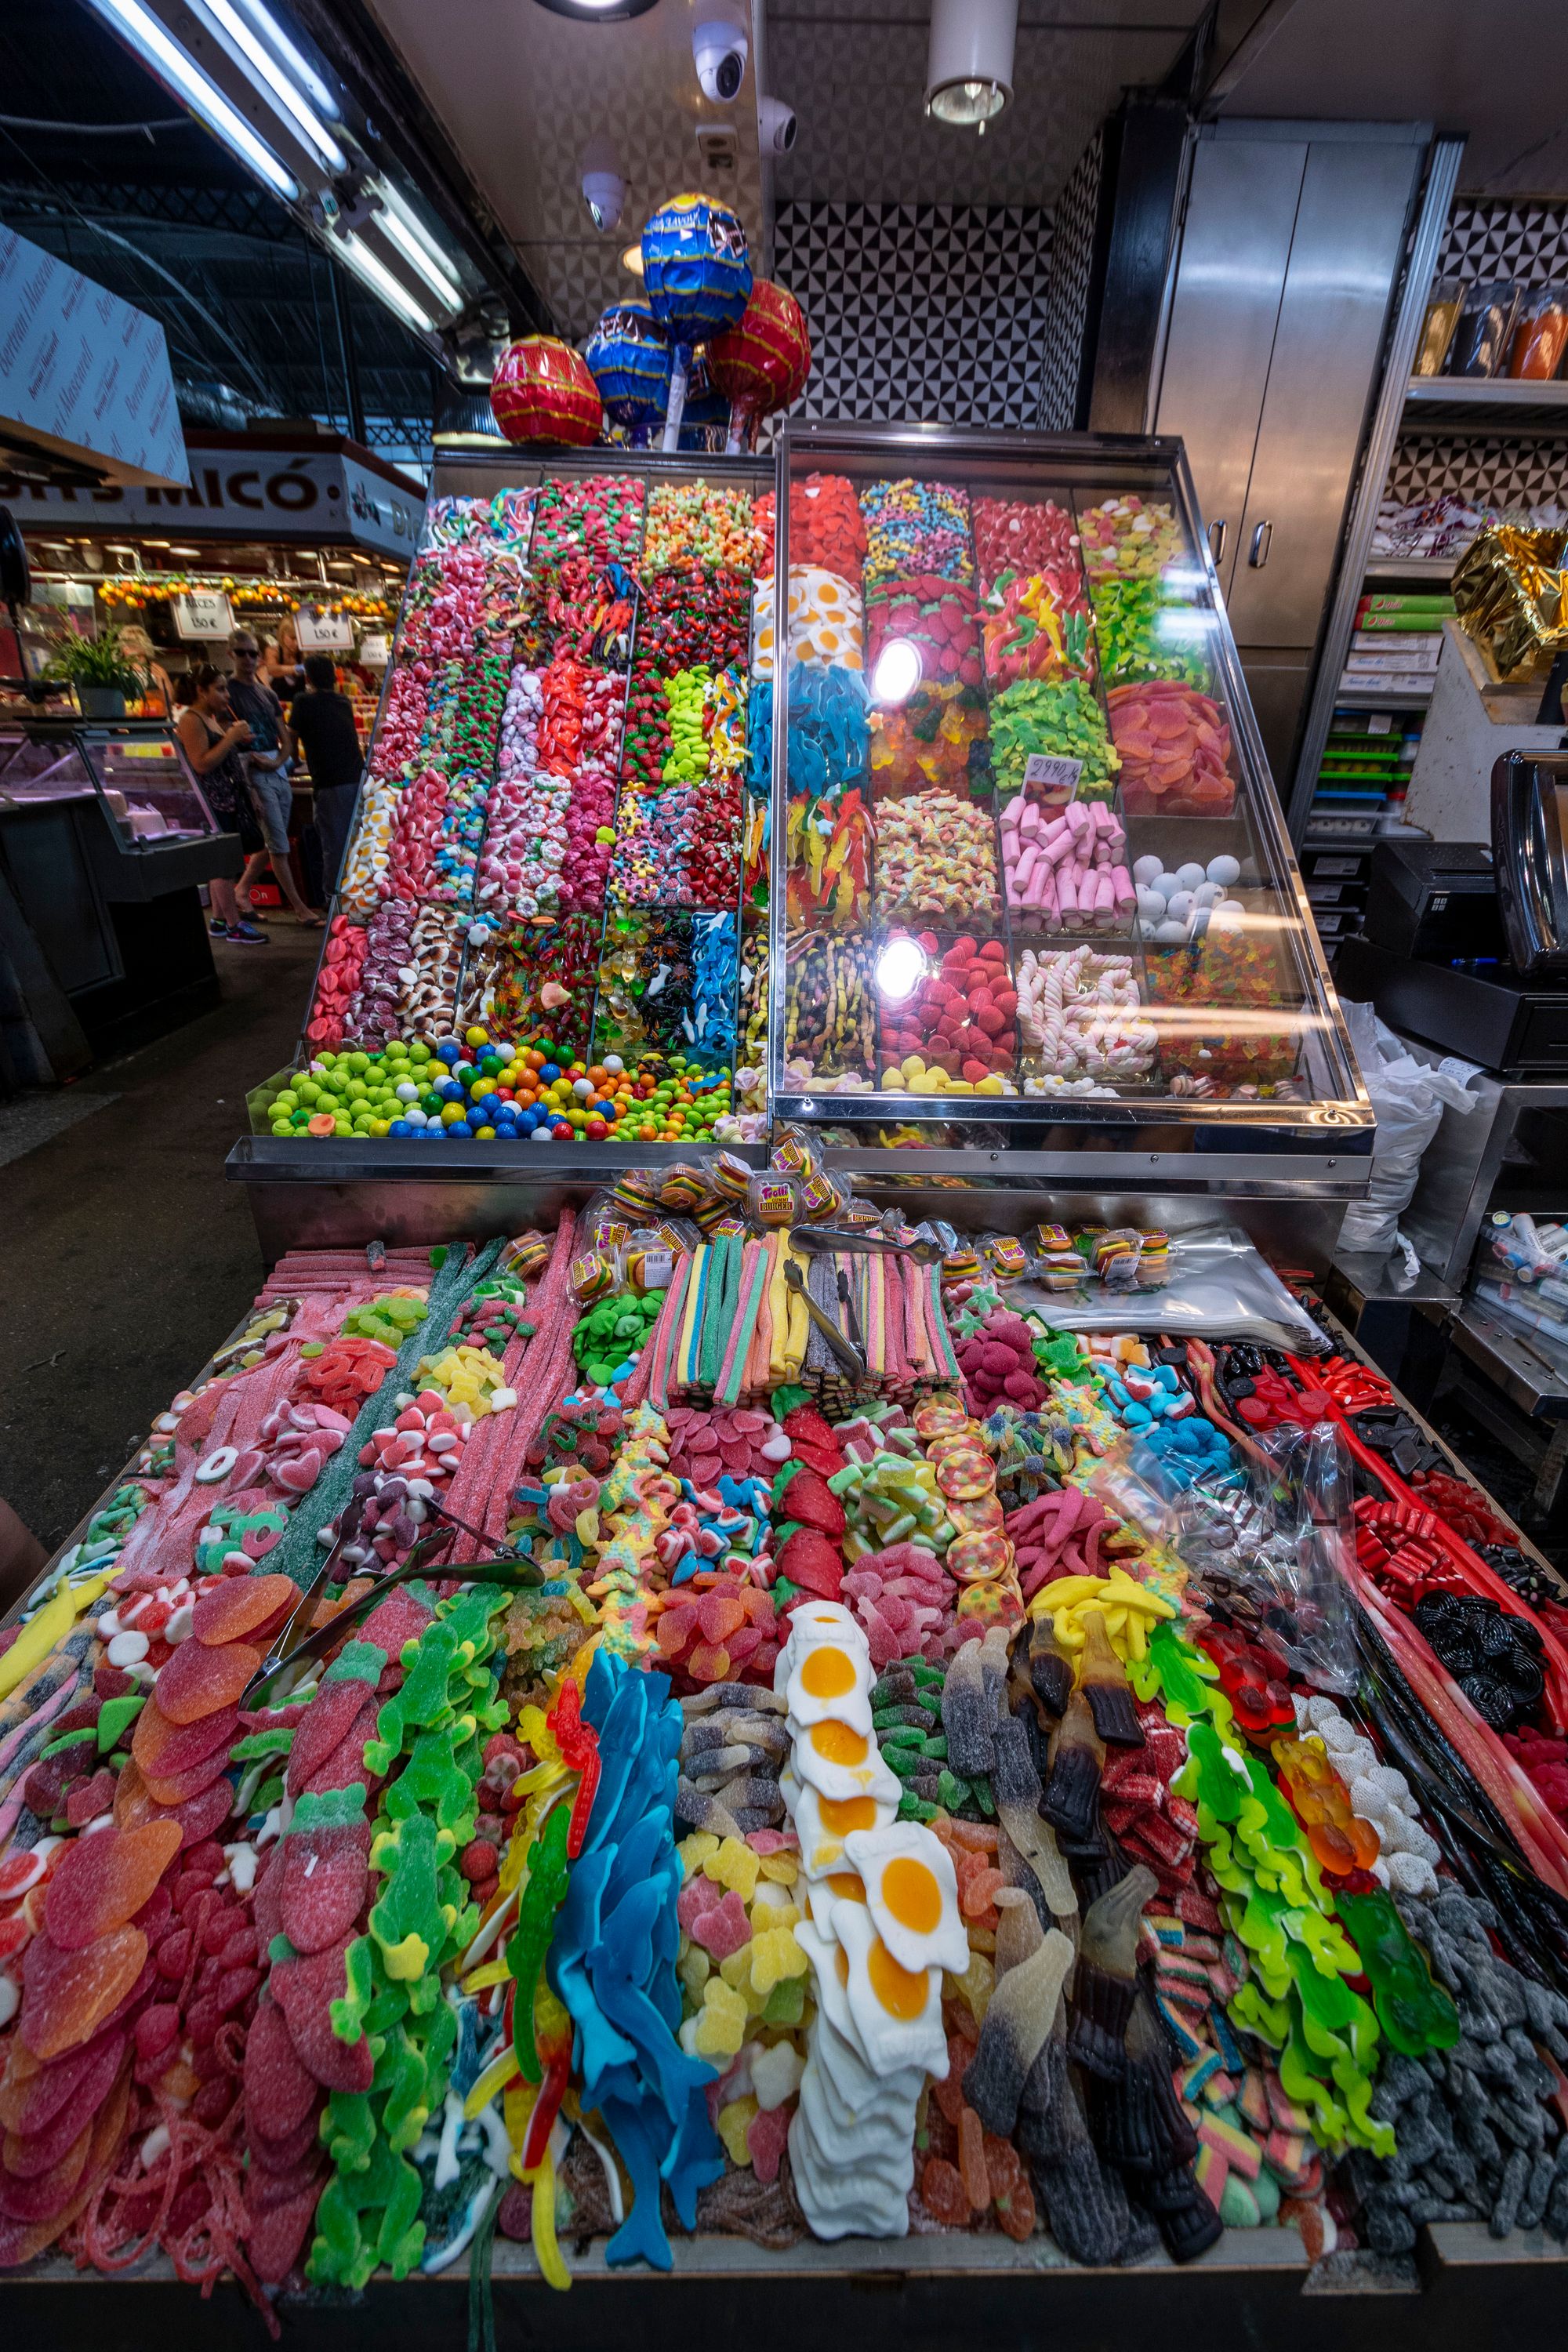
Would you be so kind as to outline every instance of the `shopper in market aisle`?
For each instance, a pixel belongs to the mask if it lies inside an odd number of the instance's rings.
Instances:
[[[300,690],[305,681],[296,624],[286,614],[280,619],[277,637],[268,638],[260,671],[262,682],[271,688],[285,703]]]
[[[207,802],[224,827],[237,832],[247,861],[263,846],[240,754],[251,740],[249,726],[228,712],[228,679],[209,663],[194,667],[182,684],[184,707],[175,729],[184,751],[199,776]],[[215,936],[243,946],[267,944],[266,934],[249,919],[247,883],[243,873],[239,885],[216,877],[208,884],[213,911],[209,928]]]
[[[306,688],[289,709],[289,722],[307,760],[314,793],[317,825],[321,852],[323,894],[330,899],[337,880],[348,838],[363,764],[363,751],[351,701],[338,688],[335,667],[330,656],[315,654],[304,663]]]
[[[308,928],[321,928],[323,918],[310,907],[295,883],[290,859],[289,825],[292,793],[289,771],[296,747],[278,695],[259,675],[260,649],[255,637],[244,630],[233,639],[235,672],[229,683],[228,701],[235,717],[250,727],[250,743],[244,756],[254,813],[264,838],[264,848],[248,857],[238,889],[247,901],[268,864],[299,923]],[[258,920],[252,904],[251,920]]]
[[[130,715],[173,719],[175,705],[174,688],[168,671],[158,659],[151,636],[145,628],[134,624],[121,627],[118,635],[121,652],[145,675],[148,683],[137,710]]]

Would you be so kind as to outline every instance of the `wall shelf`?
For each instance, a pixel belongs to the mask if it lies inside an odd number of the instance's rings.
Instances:
[[[1525,381],[1434,377],[1414,379],[1407,384],[1401,431],[1483,434],[1521,430],[1568,437],[1568,381]]]

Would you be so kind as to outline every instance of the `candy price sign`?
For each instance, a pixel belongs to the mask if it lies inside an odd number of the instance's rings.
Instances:
[[[1069,800],[1076,798],[1083,766],[1082,760],[1060,756],[1031,753],[1025,761],[1025,785],[1038,785],[1055,792],[1064,792]]]
[[[195,590],[174,602],[176,630],[183,639],[205,641],[226,641],[232,635],[234,626],[232,610],[227,597],[220,592]]]

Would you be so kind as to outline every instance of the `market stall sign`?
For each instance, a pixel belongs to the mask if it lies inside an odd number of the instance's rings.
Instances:
[[[189,487],[139,488],[110,484],[97,489],[33,483],[0,470],[0,501],[8,505],[24,529],[46,526],[119,538],[146,530],[197,540],[353,543],[395,556],[412,557],[423,522],[423,503],[334,451],[291,454],[241,445],[229,448],[197,447],[189,454]]]
[[[390,638],[385,631],[367,631],[361,638],[358,654],[359,662],[366,667],[384,668],[388,666],[391,657]]]
[[[189,640],[226,641],[233,635],[234,624],[232,610],[228,598],[220,592],[196,590],[175,599],[174,608],[176,631],[182,638]]]
[[[145,498],[149,491],[121,485],[169,485],[150,494],[180,497],[190,478],[163,329],[156,321],[23,237],[0,226],[0,425],[41,451],[105,473],[110,478],[108,499]],[[34,488],[6,476],[0,495],[26,522]],[[37,485],[37,497],[46,501],[49,494]]]
[[[353,639],[352,624],[347,614],[313,613],[303,606],[295,616],[299,643],[302,652],[352,650]]]

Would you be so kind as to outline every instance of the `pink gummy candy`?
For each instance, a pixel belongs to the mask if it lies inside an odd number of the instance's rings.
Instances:
[[[782,2105],[769,2110],[760,2110],[752,2119],[747,2128],[746,2144],[757,2179],[769,2185],[777,2179],[782,2157],[787,2139],[790,2117],[788,2109]]]
[[[751,1941],[752,1929],[745,1907],[736,1889],[726,1889],[721,1899],[699,1914],[689,1931],[694,1941],[702,1945],[716,1961],[721,1961]]]

